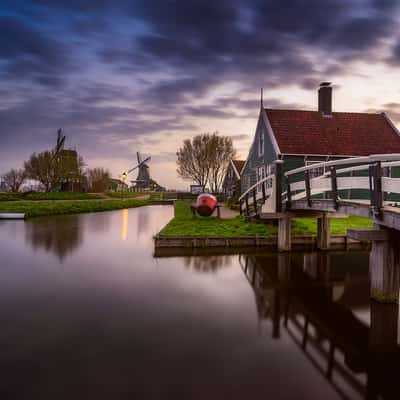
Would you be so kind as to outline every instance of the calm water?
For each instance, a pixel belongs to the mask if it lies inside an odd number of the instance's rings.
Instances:
[[[269,254],[154,258],[152,236],[173,216],[171,207],[155,206],[144,208],[86,215],[43,218],[26,221],[0,221],[0,347],[0,399],[241,399],[256,398],[281,399],[319,399],[400,398],[399,380],[400,354],[398,343],[398,307],[370,304],[368,293],[368,253],[311,253],[284,255]]]

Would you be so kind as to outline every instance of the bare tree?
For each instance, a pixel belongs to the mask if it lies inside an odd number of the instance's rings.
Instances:
[[[191,180],[200,185],[206,185],[209,175],[208,155],[210,134],[203,134],[195,137],[191,140],[187,138],[183,143],[183,147],[178,150],[177,154],[177,162],[178,168],[176,173],[184,179]]]
[[[217,132],[216,132],[211,135],[210,139],[209,152],[209,165],[210,169],[209,178],[209,182],[210,188],[212,192],[219,192],[221,189],[222,183],[229,165],[230,160],[236,156],[236,152],[233,146],[231,138],[224,136],[219,136]]]
[[[7,188],[12,192],[18,192],[26,177],[25,171],[22,169],[11,169],[11,170],[2,176],[3,180]]]
[[[86,172],[88,181],[89,189],[92,192],[103,192],[107,190],[109,185],[110,179],[110,175],[109,171],[102,168],[94,168],[92,169],[88,169]]]
[[[192,140],[188,139],[183,142],[183,146],[177,153],[177,163],[178,167],[177,171],[178,175],[184,179],[195,181],[198,185],[205,185],[209,182],[210,188],[213,192],[219,191],[230,159],[235,156],[235,151],[233,148],[232,140],[228,137],[221,136],[216,132],[212,133],[206,133],[195,136]]]

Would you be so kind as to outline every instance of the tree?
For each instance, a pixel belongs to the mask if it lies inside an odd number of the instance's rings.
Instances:
[[[24,162],[26,177],[39,181],[44,186],[46,193],[56,188],[56,186],[64,182],[70,182],[83,181],[84,179],[82,168],[84,164],[82,158],[75,151],[69,150],[63,150],[59,153],[55,154],[54,151],[45,151],[37,154],[33,153],[28,161]]]
[[[209,183],[212,192],[217,192],[219,191],[230,160],[234,157],[236,153],[233,147],[232,141],[229,137],[221,136],[216,132],[212,133],[206,133],[195,136],[192,140],[188,139],[183,142],[183,147],[178,150],[177,155],[177,163],[178,167],[177,172],[180,177],[194,181],[200,185],[205,185]]]
[[[230,160],[236,156],[236,152],[233,146],[232,139],[228,137],[223,136],[219,136],[217,133],[213,133],[210,138],[209,163],[210,169],[209,178],[209,182],[210,188],[212,192],[220,192],[222,184],[228,168]]]
[[[4,175],[2,177],[5,184],[8,189],[12,192],[18,192],[26,177],[25,171],[22,169],[12,169]]]
[[[87,173],[87,177],[88,181],[89,189],[92,192],[103,192],[107,190],[109,186],[110,176],[110,175],[109,171],[102,168],[94,168],[92,169],[88,169],[86,173]]]

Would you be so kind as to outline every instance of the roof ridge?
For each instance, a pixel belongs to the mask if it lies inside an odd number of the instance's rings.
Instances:
[[[277,111],[294,112],[298,112],[317,113],[321,113],[317,110],[303,110],[299,109],[273,108],[264,108],[265,111]],[[333,111],[332,114],[349,114],[370,115],[382,115],[384,114],[383,110],[382,112],[373,112],[345,111]]]

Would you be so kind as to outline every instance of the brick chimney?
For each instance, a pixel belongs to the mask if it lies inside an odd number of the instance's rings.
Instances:
[[[318,111],[322,113],[325,116],[330,116],[332,113],[332,89],[331,82],[322,82],[319,87],[318,92]]]

